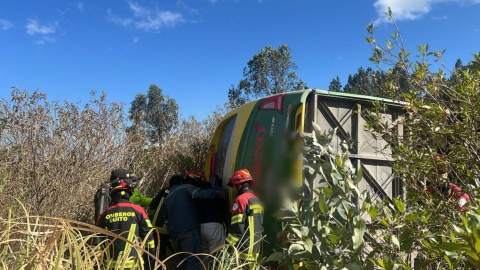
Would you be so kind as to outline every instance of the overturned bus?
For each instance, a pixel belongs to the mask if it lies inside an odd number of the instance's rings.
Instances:
[[[301,159],[295,158],[294,146],[299,144],[301,139],[294,134],[307,134],[312,132],[313,128],[312,122],[317,123],[323,130],[338,129],[332,146],[338,148],[341,141],[349,136],[355,142],[349,153],[352,164],[363,171],[362,179],[359,184],[360,191],[367,190],[374,196],[386,199],[390,199],[402,193],[402,182],[394,176],[389,156],[391,152],[386,141],[371,134],[365,127],[365,120],[362,111],[373,107],[372,103],[376,100],[382,100],[388,109],[381,118],[397,124],[398,137],[403,135],[403,127],[397,119],[402,116],[401,104],[382,98],[312,89],[303,90],[279,94],[259,99],[240,106],[226,115],[216,129],[209,150],[205,171],[207,179],[217,174],[223,178],[223,188],[228,189],[227,182],[232,173],[244,167],[251,172],[254,182],[254,188],[265,205],[263,254],[267,255],[276,250],[280,250],[281,242],[277,237],[282,225],[271,216],[278,204],[278,198],[275,194],[275,190],[283,181],[293,181],[301,185],[304,178]],[[235,198],[235,190],[229,187],[229,196],[230,204]]]

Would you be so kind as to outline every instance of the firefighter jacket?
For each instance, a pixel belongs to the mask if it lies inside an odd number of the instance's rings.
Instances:
[[[141,194],[139,190],[136,188],[135,188],[131,197],[130,198],[130,202],[131,202],[140,206],[145,207],[149,206],[152,200],[152,198],[147,197]]]
[[[132,241],[139,236],[143,241],[148,236],[146,240],[146,248],[154,249],[155,247],[152,233],[148,234],[150,230],[152,226],[143,208],[128,201],[126,198],[123,197],[116,201],[99,216],[96,225]],[[129,269],[137,267],[140,261],[137,255],[137,250],[130,245],[132,244],[119,239],[114,239],[114,237],[108,236],[109,241],[113,240],[113,244],[110,244],[108,240],[106,244],[108,247],[104,262],[105,269],[117,268],[123,265],[123,269]]]
[[[160,234],[168,234],[168,232],[166,224],[165,224],[161,210],[163,203],[165,199],[169,194],[170,193],[170,189],[171,188],[168,187],[161,189],[161,191],[157,193],[157,194],[152,200],[149,207],[148,216],[151,221],[153,226],[157,229]]]
[[[220,190],[203,190],[190,184],[183,184],[171,187],[169,195],[165,199],[161,209],[163,217],[168,227],[168,232],[174,242],[181,234],[193,229],[199,228],[199,219],[197,210],[193,199],[211,199],[220,197]]]
[[[240,195],[235,200],[232,207],[232,214],[230,230],[226,239],[227,243],[236,246],[240,254],[240,259],[248,261],[256,261],[260,253],[261,241],[263,230],[263,219],[264,209],[258,198],[254,195],[252,190],[248,189],[240,191]]]

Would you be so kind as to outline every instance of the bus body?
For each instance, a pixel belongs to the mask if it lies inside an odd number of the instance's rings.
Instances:
[[[270,217],[279,201],[274,189],[283,181],[293,181],[301,185],[303,178],[303,173],[301,159],[292,157],[292,149],[301,142],[299,137],[294,135],[300,133],[307,134],[313,131],[313,121],[326,131],[337,128],[337,132],[332,145],[338,151],[340,142],[349,135],[355,142],[349,154],[353,165],[363,170],[363,178],[359,184],[360,191],[367,190],[374,196],[390,199],[402,193],[401,181],[395,178],[390,163],[390,150],[385,140],[371,135],[364,127],[365,120],[360,112],[366,108],[371,108],[373,100],[383,100],[389,110],[381,117],[394,124],[402,114],[401,105],[390,100],[373,97],[310,89],[269,96],[247,103],[228,113],[223,119],[215,131],[210,147],[205,170],[207,179],[217,174],[223,178],[223,187],[228,190],[227,183],[232,173],[244,167],[251,172],[254,182],[254,188],[265,205],[264,235],[265,233],[264,256],[275,250],[280,251],[281,243],[276,234],[281,230],[281,224]],[[229,187],[229,199],[231,204],[235,197],[235,190]],[[403,127],[398,123],[398,136],[403,136]],[[318,181],[311,181],[314,187]]]

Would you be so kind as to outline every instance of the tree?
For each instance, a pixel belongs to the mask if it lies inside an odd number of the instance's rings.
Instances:
[[[229,88],[228,96],[231,108],[235,108],[253,99],[280,93],[302,89],[306,89],[306,84],[303,80],[299,79],[295,71],[297,67],[296,63],[292,61],[292,51],[288,45],[284,44],[275,49],[268,45],[258,53],[254,55],[252,59],[247,64],[243,71],[244,78],[239,83],[237,87],[233,85]]]
[[[371,96],[384,97],[387,95],[385,89],[384,82],[385,84],[386,78],[385,73],[379,71],[375,71],[369,67],[365,70],[361,66],[354,75],[349,75],[348,81],[343,90],[343,92],[348,93],[359,94]]]
[[[146,95],[139,93],[131,103],[131,107],[129,111],[129,119],[134,123],[130,129],[131,130],[144,130],[146,133],[150,143],[160,143],[164,142],[166,137],[172,129],[177,123],[179,118],[178,113],[179,107],[175,100],[167,95],[164,95],[161,88],[154,84],[151,84]]]
[[[329,89],[328,89],[329,91],[340,92],[342,91],[342,85],[340,81],[338,74],[337,77],[330,82]]]

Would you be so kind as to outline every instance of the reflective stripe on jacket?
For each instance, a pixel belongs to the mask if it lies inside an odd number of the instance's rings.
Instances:
[[[170,189],[169,187],[161,189],[153,199],[150,204],[148,215],[149,219],[152,221],[152,225],[157,229],[159,233],[164,234],[168,234],[167,226],[164,221],[161,211],[161,208],[165,199],[169,194],[170,193]]]
[[[148,235],[146,242],[146,248],[153,248],[155,247],[152,233],[148,234],[151,229],[153,228],[143,208],[124,199],[122,199],[113,204],[99,216],[96,225],[107,230],[120,235],[130,241],[134,241],[135,237],[139,237],[143,240]],[[136,249],[131,247],[131,243],[109,236],[108,239],[113,242],[113,244],[107,243],[108,248],[104,265],[107,267],[115,267],[115,265],[121,265],[125,262],[124,268],[126,269],[134,267],[136,263],[138,254]]]
[[[236,246],[240,253],[240,259],[248,261],[256,261],[260,253],[261,241],[263,230],[263,219],[264,209],[258,198],[253,194],[252,190],[243,190],[239,196],[235,200],[232,207],[232,213],[230,231],[226,239],[227,243]]]

